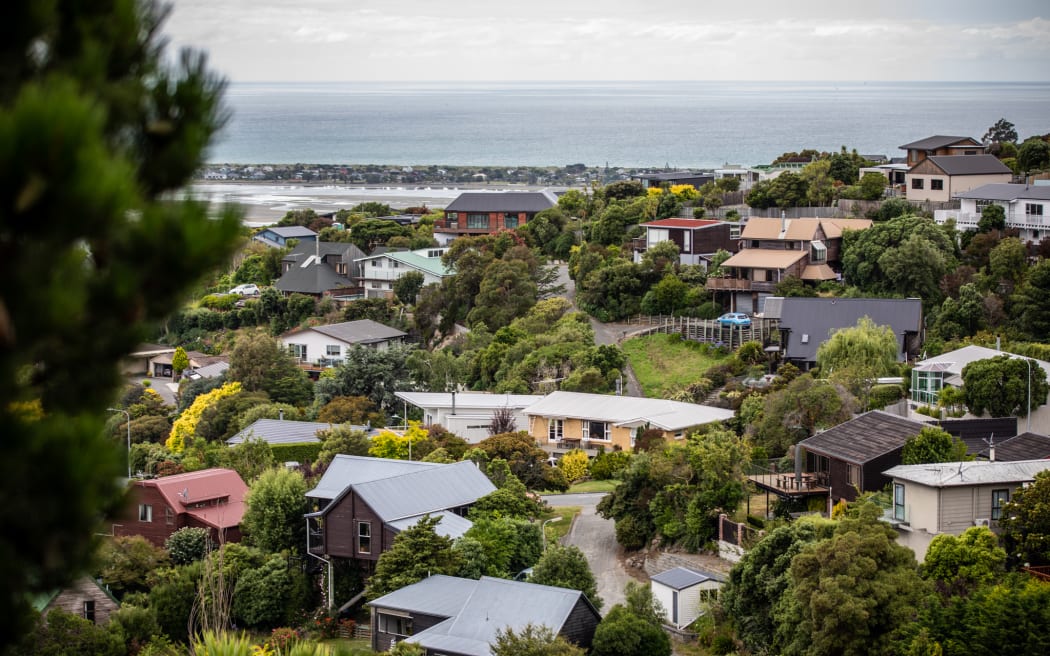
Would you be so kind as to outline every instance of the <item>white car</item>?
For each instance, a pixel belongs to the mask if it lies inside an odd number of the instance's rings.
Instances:
[[[228,292],[231,294],[245,296],[255,296],[260,294],[259,287],[255,284],[242,284],[233,288]]]

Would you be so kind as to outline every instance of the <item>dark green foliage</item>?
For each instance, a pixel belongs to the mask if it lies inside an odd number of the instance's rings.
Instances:
[[[368,398],[380,409],[401,408],[401,402],[394,395],[394,391],[412,389],[411,376],[406,360],[414,348],[410,347],[395,346],[385,350],[357,346],[346,351],[345,362],[331,370],[331,376],[324,376],[314,386],[316,402],[322,406],[338,396],[363,396]]]
[[[294,571],[290,569],[286,556],[279,554],[273,554],[259,567],[245,570],[237,580],[233,597],[232,612],[238,623],[251,628],[270,628],[283,624],[290,615],[287,601],[294,589]]]
[[[1035,565],[1050,565],[1050,470],[1036,473],[1035,480],[1031,485],[1011,492],[1012,497],[1003,509],[1000,525],[1003,544],[1013,565],[1028,563]]]
[[[900,385],[886,384],[873,386],[869,391],[868,396],[868,407],[871,409],[881,409],[897,401],[903,397],[903,391]]]
[[[1033,171],[1045,169],[1050,167],[1050,144],[1045,139],[1037,137],[1030,137],[1018,148],[1017,163],[1025,173]]]
[[[608,452],[602,451],[590,462],[590,474],[592,479],[599,480],[607,480],[615,478],[624,470],[629,466],[631,458],[630,453],[625,451],[616,451]]]
[[[793,379],[784,386],[766,395],[760,414],[747,429],[755,445],[765,448],[769,454],[778,457],[786,452],[790,446],[811,435],[819,428],[829,428],[852,418],[852,411],[856,401],[845,388],[826,381],[818,381],[812,375],[806,374]],[[793,373],[782,366],[780,371],[792,375],[797,375],[797,368]],[[774,386],[781,385],[775,381]]]
[[[161,631],[157,621],[155,612],[149,608],[125,604],[109,615],[109,630],[122,639],[127,654],[137,654],[155,636],[159,635]]]
[[[982,143],[987,144],[1007,142],[1015,142],[1019,139],[1014,124],[1004,118],[1001,118],[989,128],[982,138]]]
[[[168,564],[170,558],[163,548],[157,547],[141,536],[122,536],[106,541],[101,545],[98,556],[98,578],[119,598],[129,593],[148,591],[147,577],[155,570]]]
[[[578,547],[555,545],[548,548],[536,563],[529,581],[534,583],[578,590],[584,594],[596,609],[600,610],[603,601],[597,596],[596,582],[585,557]]]
[[[393,283],[393,290],[396,296],[401,303],[408,305],[414,304],[419,292],[422,288],[425,280],[423,274],[417,271],[409,271],[404,274]]]
[[[267,393],[262,391],[256,392],[244,391],[222,398],[210,405],[203,411],[195,432],[197,436],[209,441],[224,441],[240,431],[240,417],[251,408],[269,403],[269,397]]]
[[[336,426],[326,431],[322,431],[319,435],[322,441],[316,459],[320,462],[327,465],[338,454],[350,455],[367,456],[371,441],[363,431],[351,429],[344,426]],[[307,460],[300,460],[301,463]]]
[[[812,286],[807,284],[800,278],[796,276],[787,276],[778,283],[775,288],[775,294],[779,296],[788,297],[815,297],[818,295],[816,289]]]
[[[1036,361],[1002,355],[982,360],[975,361],[965,365],[962,372],[965,402],[971,413],[979,416],[986,413],[994,418],[1014,415],[1027,416],[1029,412],[1028,401],[1030,389],[1031,410],[1045,404],[1049,390],[1045,372]]]
[[[398,533],[391,547],[381,555],[376,565],[375,573],[368,582],[368,599],[375,599],[383,595],[419,581],[428,576],[435,574],[453,574],[459,570],[458,556],[452,548],[453,543],[451,539],[437,534],[434,529],[441,517],[426,516],[413,526]]]
[[[245,392],[265,392],[272,401],[300,406],[306,404],[311,400],[312,392],[310,383],[305,373],[298,367],[281,342],[258,331],[241,335],[230,354],[230,367],[226,373],[227,381],[240,381]]]
[[[84,654],[95,656],[124,656],[125,652],[123,643],[119,635],[83,618],[56,607],[40,619],[34,631],[25,637],[22,643],[16,646],[12,652],[12,656],[78,656]]]
[[[981,217],[978,223],[978,232],[982,233],[986,233],[994,230],[1001,231],[1005,229],[1005,210],[1001,205],[995,204],[991,204],[984,207],[981,213]]]
[[[121,492],[112,482],[121,474],[123,456],[102,431],[106,411],[123,382],[118,362],[151,334],[151,328],[182,300],[185,289],[227,257],[240,228],[232,210],[215,219],[201,202],[173,200],[169,192],[182,188],[201,164],[208,141],[222,123],[221,84],[206,68],[200,55],[167,58],[159,39],[160,10],[150,4],[121,1],[89,3],[19,3],[6,7],[0,91],[0,141],[3,157],[0,280],[0,456],[6,540],[0,572],[0,647],[16,640],[27,619],[25,597],[65,584],[84,570],[95,547],[92,537],[98,517],[113,506]],[[27,419],[21,402],[38,402],[44,415]]]
[[[621,181],[610,184],[602,188],[601,193],[605,199],[614,200],[626,200],[646,195],[646,192],[640,181],[634,180],[628,181]]]
[[[371,253],[375,247],[386,245],[388,241],[396,237],[412,237],[412,231],[410,227],[401,225],[393,221],[374,219],[366,219],[353,225],[350,241],[366,253]]]
[[[906,465],[949,462],[956,462],[972,460],[973,456],[967,454],[967,447],[960,439],[937,427],[928,426],[923,428],[918,434],[909,438],[904,445],[901,457],[901,462]]]
[[[165,546],[174,565],[183,565],[196,561],[202,560],[210,548],[209,532],[206,528],[186,526],[176,531],[166,539]]]
[[[302,517],[308,511],[306,493],[308,488],[301,473],[280,467],[266,471],[252,484],[246,499],[246,508],[242,524],[252,543],[266,552],[277,552],[283,550],[299,553],[305,550],[305,525]]]
[[[472,517],[473,525],[463,536],[482,545],[484,567],[483,574],[490,576],[508,578],[528,567],[533,565],[540,556],[542,545],[542,538],[539,525],[528,520],[505,517]]]
[[[493,656],[582,656],[586,652],[570,643],[549,627],[535,625],[530,623],[518,631],[508,627],[499,629],[496,634],[496,641],[491,646]]]
[[[312,462],[317,459],[322,447],[322,443],[298,443],[296,444],[275,444],[270,446],[274,462],[280,463],[291,462],[307,463]]]
[[[655,625],[620,605],[615,605],[602,620],[595,632],[591,653],[595,656],[670,656],[672,651],[669,637],[659,625]]]
[[[1043,259],[1029,269],[1027,279],[1018,291],[1013,300],[1014,315],[1017,328],[1034,341],[1045,340],[1050,333],[1050,259]]]
[[[536,446],[535,441],[526,431],[492,436],[478,443],[477,447],[486,453],[491,461],[500,458],[506,461],[511,471],[528,489],[551,490],[565,490],[568,486],[560,472],[548,464],[546,452]]]
[[[894,197],[886,200],[882,203],[870,218],[878,222],[884,222],[894,218],[906,215],[911,215],[915,213],[915,207],[904,198]]]
[[[188,621],[197,593],[197,585],[201,577],[201,568],[198,562],[174,570],[168,578],[150,588],[149,593],[149,606],[155,613],[160,630],[173,640],[185,642],[188,637]]]
[[[986,527],[975,526],[967,529],[962,535],[940,534],[932,539],[920,570],[923,578],[934,581],[942,595],[965,595],[982,585],[994,583],[1002,578],[1007,553],[998,545],[998,537]]]

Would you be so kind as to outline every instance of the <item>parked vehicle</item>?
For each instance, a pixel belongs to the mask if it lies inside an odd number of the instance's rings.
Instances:
[[[260,294],[259,287],[255,284],[248,283],[239,285],[233,288],[228,292],[232,294],[244,296],[255,296]]]
[[[722,326],[751,326],[751,319],[749,315],[745,313],[731,312],[720,316],[717,320]]]

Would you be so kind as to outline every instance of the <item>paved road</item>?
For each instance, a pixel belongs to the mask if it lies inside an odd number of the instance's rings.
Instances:
[[[621,563],[620,548],[615,539],[614,521],[603,518],[596,514],[595,507],[605,493],[585,494],[552,495],[543,497],[551,506],[581,506],[581,511],[563,542],[580,548],[586,557],[596,580],[599,597],[603,600],[602,612],[606,613],[616,604],[624,602],[624,589],[628,581],[633,580]]]

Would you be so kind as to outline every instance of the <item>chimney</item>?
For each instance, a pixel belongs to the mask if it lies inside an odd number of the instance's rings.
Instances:
[[[453,390],[451,393],[452,408],[450,409],[452,410],[451,414],[455,417],[456,411],[456,392]]]
[[[279,409],[279,420],[283,420],[283,409]]]
[[[781,233],[782,233],[786,232],[786,212],[782,209],[781,216]]]

